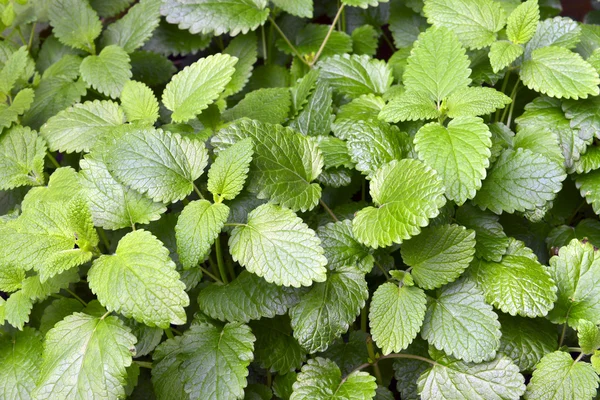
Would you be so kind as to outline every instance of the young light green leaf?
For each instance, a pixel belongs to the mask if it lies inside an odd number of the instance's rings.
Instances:
[[[378,114],[378,118],[387,122],[396,123],[400,121],[412,121],[434,119],[440,117],[440,112],[437,107],[435,102],[431,98],[429,94],[421,91],[408,90],[400,95],[391,99]]]
[[[321,75],[321,79],[325,80],[335,90],[351,98],[359,97],[360,95],[373,93],[382,95],[391,86],[393,79],[391,70],[387,64],[381,60],[372,59],[368,56],[364,55],[336,55],[325,59],[318,64]]]
[[[430,28],[419,36],[407,61],[407,65],[403,77],[403,82],[408,91],[420,92],[425,93],[435,102],[439,103],[456,89],[468,86],[471,82],[469,76],[471,72],[469,68],[470,62],[456,35],[446,28]]]
[[[597,325],[587,320],[581,319],[578,324],[577,331],[578,341],[583,353],[588,354],[593,354],[600,346],[600,330]]]
[[[130,8],[126,15],[108,26],[104,32],[101,41],[104,47],[111,45],[117,45],[124,49],[127,53],[131,53],[140,47],[148,40],[159,23],[160,19],[160,12],[161,0],[142,0]]]
[[[162,100],[166,108],[174,112],[171,117],[174,122],[185,122],[193,118],[207,108],[223,91],[230,80],[235,70],[234,66],[237,62],[237,58],[224,54],[215,54],[199,60],[179,72],[166,87],[163,93]]]
[[[0,340],[0,354],[4,354],[0,362],[0,391],[5,399],[24,399],[31,398],[32,393],[36,386],[43,347],[42,342],[42,336],[34,328],[25,328],[22,332],[16,331],[10,334],[4,334]]]
[[[148,128],[133,127],[114,133],[104,156],[104,160],[109,170],[119,181],[143,193],[147,193],[149,197],[158,202],[171,202],[183,199],[193,190],[193,183],[202,173],[208,162],[207,150],[202,142],[158,129]]]
[[[475,204],[488,209],[498,214],[504,211],[508,212],[532,210],[543,205],[548,201],[553,199],[562,186],[562,182],[566,176],[564,170],[541,154],[535,154],[527,149],[519,149],[515,150],[505,150],[490,170],[474,200]]]
[[[252,192],[256,192],[259,199],[269,199],[295,211],[303,211],[310,210],[316,206],[321,195],[321,187],[316,183],[310,183],[320,175],[323,164],[322,156],[315,141],[288,128],[249,120],[241,120],[233,123],[218,133],[212,140],[212,144],[220,151],[245,138],[251,138],[254,145],[254,157],[251,165],[249,181],[249,188]]]
[[[348,153],[348,148],[346,142],[338,138],[331,136],[321,136],[317,138],[319,147],[323,155],[324,163],[324,167],[327,169],[340,167],[353,168],[354,164],[351,159]]]
[[[555,351],[544,356],[537,366],[527,387],[524,398],[528,400],[546,399],[551,398],[574,399],[592,399],[596,394],[599,378],[591,364],[573,360],[569,353],[561,351]]]
[[[495,42],[490,46],[489,57],[492,68],[494,73],[497,73],[510,65],[519,57],[523,54],[524,50],[522,46],[505,40],[500,40]]]
[[[20,90],[14,98],[10,106],[3,104],[0,105],[0,133],[2,129],[10,127],[13,123],[18,121],[20,115],[29,110],[34,100],[34,91],[30,88],[25,88],[27,89]]]
[[[213,34],[217,36],[226,33],[235,36],[240,33],[246,34],[249,30],[254,30],[265,22],[269,14],[266,0],[199,0],[192,2],[177,0],[164,0],[160,11],[170,24],[178,24],[180,29],[187,29],[192,33]]]
[[[587,203],[592,205],[595,213],[600,213],[600,170],[595,170],[588,173],[581,174],[576,176],[576,186],[580,191],[581,195],[585,198]]]
[[[17,126],[0,133],[0,189],[6,190],[21,186],[38,186],[44,184],[45,178],[43,173],[44,167],[44,160],[46,152],[46,146],[44,140],[34,131],[27,127]]]
[[[472,261],[475,253],[475,231],[456,225],[443,225],[425,228],[419,235],[412,238],[404,243],[401,248],[403,262],[412,268],[411,274],[418,286],[428,290],[434,289],[457,279]]]
[[[235,71],[232,76],[223,93],[222,96],[227,96],[235,94],[242,90],[250,78],[253,69],[257,59],[257,39],[255,33],[249,33],[249,34],[237,36],[228,45],[223,52],[224,53],[237,58],[239,60],[235,65]]]
[[[303,362],[307,358],[305,352],[292,335],[288,316],[267,319],[263,318],[257,321],[251,322],[251,328],[257,339],[255,345],[255,355],[256,361],[260,363],[262,367],[273,372],[278,372],[281,374],[287,374],[300,368]],[[271,393],[270,395],[269,399],[273,398]]]
[[[115,99],[119,96],[126,82],[132,77],[130,60],[129,56],[121,47],[114,45],[106,46],[98,55],[92,55],[85,58],[81,64],[80,69],[81,76],[86,83],[101,93]]]
[[[489,165],[491,141],[491,134],[482,119],[474,117],[460,117],[453,120],[445,127],[437,123],[431,123],[424,126],[418,131],[414,139],[415,149],[420,157],[426,164],[437,171],[446,188],[446,197],[461,206],[468,199],[473,198],[482,185],[482,181],[486,175],[486,169]]]
[[[389,282],[383,284],[374,292],[369,311],[369,321],[370,331],[377,346],[382,349],[384,355],[406,349],[416,336],[422,325],[426,310],[426,296],[423,290],[415,286],[408,286]]]
[[[102,29],[102,25],[98,16],[94,10],[90,7],[89,2],[82,0],[57,0],[52,2],[48,9],[48,13],[54,36],[62,43],[69,46],[84,50],[91,53],[95,53],[95,46],[94,41],[100,34]]]
[[[486,303],[482,292],[469,280],[462,278],[440,289],[436,297],[430,300],[421,333],[422,337],[438,349],[465,361],[478,363],[494,358],[500,343],[501,333],[497,315],[493,311],[491,306]]]
[[[233,107],[226,110],[222,113],[222,119],[227,122],[232,121],[246,117],[247,118],[273,124],[283,124],[288,118],[291,106],[291,100],[289,88],[262,88],[249,93],[238,103]]]
[[[442,26],[451,29],[465,46],[472,49],[479,49],[490,45],[496,38],[498,33],[504,26],[506,22],[506,16],[500,4],[490,0],[428,0],[425,4],[423,11],[429,22],[435,26]]]
[[[80,278],[76,268],[71,269],[63,272],[52,277],[43,282],[40,279],[40,275],[33,275],[24,279],[22,283],[22,293],[30,298],[30,299],[35,301],[44,300],[49,296],[58,292],[62,289],[68,288],[71,283],[78,282]]]
[[[507,399],[518,399],[525,391],[524,377],[519,373],[519,369],[508,357],[499,355],[491,361],[475,364],[452,359],[448,357],[436,361],[435,365],[422,374],[418,381],[418,391],[422,399],[440,400],[449,398],[498,400]]]
[[[594,68],[579,55],[559,46],[550,46],[534,50],[531,54],[531,59],[524,62],[521,69],[520,74],[523,83],[531,89],[552,97],[563,98],[586,98],[590,95],[595,96],[599,94],[600,78]]]
[[[0,70],[0,94],[5,96],[10,95],[12,89],[17,81],[22,75],[27,65],[28,59],[28,51],[26,46],[23,46],[11,54]]]
[[[393,243],[399,243],[419,233],[422,226],[427,226],[429,219],[439,215],[439,208],[445,204],[442,184],[434,171],[419,161],[411,159],[406,159],[399,161],[395,160],[379,169],[372,177],[370,188],[370,192],[376,207],[367,207],[358,212],[353,222],[353,233],[358,241],[370,247],[376,248],[389,246]],[[411,196],[406,195],[411,192]]]
[[[329,274],[325,282],[314,284],[308,292],[302,296],[299,303],[289,309],[289,313],[294,336],[303,348],[312,354],[327,349],[331,342],[347,331],[350,325],[356,318],[368,297],[368,288],[363,274],[353,267],[342,267]]]
[[[75,313],[55,325],[47,334],[45,339],[43,357],[38,385],[34,392],[34,398],[41,399],[65,398],[70,396],[92,399],[125,397],[125,392],[123,387],[126,383],[126,368],[132,363],[132,354],[135,350],[136,339],[117,317],[100,318],[81,313]]]
[[[600,256],[590,243],[583,243],[574,238],[567,246],[561,248],[558,255],[551,258],[549,271],[558,288],[558,297],[553,309],[548,313],[548,318],[555,323],[567,323],[571,326],[576,327],[580,319],[588,320],[595,324],[600,324],[600,293],[594,289],[600,280]]]
[[[114,101],[102,101],[96,100],[79,104],[62,111],[52,117],[41,127],[40,132],[47,142],[50,150],[69,153],[74,152],[89,152],[99,138],[104,136],[118,126],[124,123],[125,115]]]
[[[249,213],[247,223],[236,227],[231,234],[229,241],[229,246],[232,257],[249,271],[262,277],[267,281],[279,285],[299,287],[311,285],[313,281],[322,283],[326,278],[326,269],[327,259],[323,256],[324,252],[320,245],[320,240],[312,230],[291,210],[271,204],[264,204]]]
[[[1,307],[0,314],[3,313],[6,320],[10,325],[19,330],[23,330],[24,324],[29,322],[29,316],[33,307],[33,300],[21,290],[20,290],[12,294],[11,294],[4,304],[0,304]]]
[[[220,152],[214,163],[212,164],[208,173],[208,190],[218,199],[233,200],[242,190],[248,175],[249,169],[253,154],[253,144],[251,138],[246,138],[234,144],[230,147]]]
[[[498,109],[502,109],[507,105],[511,103],[511,99],[503,93],[492,88],[484,87],[464,87],[455,91],[448,97],[446,105],[448,109],[447,115],[452,118],[476,116],[486,115],[492,113]]]
[[[369,7],[369,6],[373,7],[377,7],[380,3],[386,3],[390,0],[342,0],[341,3],[347,5],[347,6],[358,7],[365,9]]]
[[[202,199],[188,203],[179,216],[175,229],[179,259],[185,269],[191,268],[197,265],[205,259],[209,253],[213,243],[218,236],[229,216],[229,208],[224,204],[212,204],[207,200]]]
[[[129,122],[139,122],[146,125],[153,125],[158,118],[159,106],[158,102],[154,94],[150,88],[141,82],[130,80],[124,86],[120,96],[121,106]]]
[[[313,0],[272,0],[273,4],[280,8],[284,11],[290,14],[303,18],[313,18]]]
[[[333,120],[333,105],[332,90],[325,82],[317,82],[314,92],[309,97],[307,103],[297,117],[290,122],[289,126],[293,129],[305,135],[313,136],[326,135],[331,131],[331,124]]]
[[[352,230],[352,221],[348,220],[344,220],[322,226],[317,230],[317,234],[321,239],[325,257],[327,258],[330,269],[338,269],[345,266],[358,266],[359,269],[367,274],[372,269],[374,262],[374,258],[370,250],[355,239]]]
[[[517,7],[510,15],[507,22],[507,27],[506,31],[508,39],[515,44],[523,44],[528,42],[532,38],[536,31],[540,16],[540,12],[538,2],[537,0],[528,0]]]
[[[302,368],[293,387],[293,392],[290,397],[290,400],[302,400],[323,399],[340,400],[344,399],[363,400],[368,400],[374,398],[377,385],[374,377],[365,372],[356,371],[342,379],[341,372],[338,366],[332,361],[328,359],[318,357],[309,361]]]
[[[26,271],[23,269],[16,266],[9,264],[5,264],[0,269],[0,290],[6,293],[14,292],[21,289],[23,280],[26,278]]]
[[[171,324],[180,325],[185,323],[186,319],[184,308],[189,305],[189,299],[184,290],[186,285],[179,280],[179,275],[175,270],[175,264],[169,257],[169,252],[159,240],[147,231],[137,230],[126,235],[119,242],[115,254],[111,255],[104,255],[94,261],[93,265],[88,274],[88,280],[90,288],[97,296],[99,301],[110,311],[116,311],[127,317],[132,317],[149,326],[158,326],[166,329]]]

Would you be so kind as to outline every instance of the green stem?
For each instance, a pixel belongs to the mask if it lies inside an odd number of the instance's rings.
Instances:
[[[222,283],[221,279],[220,279],[209,271],[201,266],[199,266],[200,270],[205,274],[217,282]]]
[[[334,19],[329,29],[327,34],[314,58],[309,64],[310,67],[314,66],[318,60],[324,49],[334,29],[336,24],[342,13],[344,9],[345,4],[342,4],[334,18]]]
[[[170,327],[165,329],[164,330],[164,331],[167,337],[170,339],[174,338],[173,332],[172,332]]]
[[[311,66],[298,51],[296,48],[287,37],[285,34],[276,23],[274,19],[273,18],[269,16],[269,20],[278,32],[280,35],[288,45],[296,56],[303,62],[308,65]]]
[[[571,352],[582,352],[582,349],[579,347],[568,347],[568,351]]]
[[[502,117],[503,122],[507,113],[508,110],[508,116],[506,120],[506,126],[510,128],[514,106],[516,98],[516,94],[517,94],[520,81],[521,80],[517,79],[510,96],[512,100],[512,101],[509,108],[505,108]]]
[[[141,367],[143,368],[152,369],[153,366],[151,362],[137,361],[137,360],[133,362],[135,363]]]
[[[221,280],[226,284],[229,282],[225,269],[222,252],[220,238],[218,235],[215,241],[216,256],[219,272],[220,272]]]
[[[37,22],[33,22],[35,23],[32,26],[30,36],[28,43],[28,48],[27,46],[28,51],[31,50],[31,49],[33,42],[36,26],[37,28]]]
[[[382,385],[383,383],[382,375],[377,362],[378,360],[374,351],[374,348],[371,336],[369,336],[366,341],[369,359],[373,361],[372,362],[371,364],[373,368],[375,376],[379,385]]]
[[[268,57],[266,42],[265,32],[264,25],[262,26],[261,27],[262,40],[263,54],[263,58],[266,65]]]
[[[87,307],[88,304],[75,293],[69,289],[67,289],[69,288],[63,289],[77,300],[85,307]]]
[[[235,280],[236,276],[233,263],[231,262],[226,262],[227,269],[231,278],[231,280]]]
[[[509,80],[510,74],[510,68],[505,74],[502,85],[501,90],[502,93],[505,93]],[[495,122],[499,122],[500,120],[500,109],[499,109],[496,111]]]
[[[375,260],[375,264],[389,281],[390,277],[391,278],[389,274],[381,265],[381,264],[376,261]]]
[[[563,325],[563,327],[559,341],[558,347],[559,349],[561,348],[565,338],[567,327],[567,325],[566,321]]]
[[[319,201],[321,205],[327,212],[335,222],[338,222],[339,220],[333,212],[321,198]]]
[[[574,360],[574,363],[576,363],[580,361],[583,357],[585,355],[582,351],[582,353],[580,353],[578,357]]]
[[[56,159],[52,154],[52,153],[48,151],[46,154],[48,158],[51,162],[57,169],[60,168],[61,168],[61,166]]]
[[[193,188],[195,193],[199,196],[200,199],[204,199],[204,197],[201,193],[197,186],[194,184],[193,183]]]
[[[393,52],[395,50],[395,46],[391,40],[388,37],[385,33],[384,31],[382,34],[382,36],[384,40],[388,45]]]
[[[365,305],[361,310],[361,330],[366,333],[367,333],[367,306],[365,303]]]
[[[267,386],[270,387],[272,386],[272,375],[269,369],[267,371]]]
[[[16,29],[19,36],[21,40],[23,45],[26,46],[27,46],[28,42],[25,38],[21,31],[20,26],[17,26]]]
[[[101,320],[105,319],[111,312],[112,311],[108,311],[99,319]]]

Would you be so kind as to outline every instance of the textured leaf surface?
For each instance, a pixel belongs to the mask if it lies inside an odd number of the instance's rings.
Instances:
[[[299,287],[311,285],[313,281],[322,283],[326,278],[326,267],[327,260],[323,255],[323,250],[320,245],[320,240],[312,230],[291,210],[270,204],[265,204],[252,211],[248,216],[248,223],[235,228],[229,240],[229,246],[232,257],[248,270],[264,278],[268,282],[272,282],[279,285]]]
[[[271,0],[275,5],[283,10],[288,13],[299,17],[312,18],[313,14],[313,0]]]
[[[229,216],[229,207],[223,204],[212,204],[207,200],[199,200],[191,202],[184,208],[179,217],[175,229],[179,258],[184,268],[188,269],[197,265],[204,260],[209,253],[212,245],[218,236]]]
[[[193,183],[202,173],[208,161],[208,156],[204,143],[158,129],[133,127],[115,133],[106,151],[104,158],[110,172],[121,182],[147,195],[155,201],[164,202],[170,202],[182,199],[193,190]]]
[[[332,89],[325,83],[318,82],[313,92],[309,97],[307,103],[297,117],[291,122],[289,126],[302,134],[311,136],[326,135],[331,131],[331,123],[333,119],[332,113],[333,109]]]
[[[112,99],[119,97],[125,83],[132,77],[130,60],[129,55],[120,47],[115,45],[111,45],[104,48],[99,54],[86,57],[81,64],[80,69],[81,76],[86,83],[101,93],[111,97]]]
[[[537,0],[529,0],[518,6],[510,15],[507,22],[507,35],[510,41],[516,44],[523,44],[529,41],[533,36],[535,34],[540,16],[540,12]]]
[[[253,144],[251,138],[246,138],[234,144],[225,150],[221,151],[208,172],[208,189],[213,195],[226,200],[232,200],[240,193],[244,186],[252,159],[253,151]]]
[[[568,353],[557,351],[548,354],[539,362],[533,374],[524,397],[526,399],[545,399],[549,398],[572,399],[592,399],[596,394],[599,379],[591,364],[582,362],[575,362]]]
[[[11,335],[5,334],[0,341],[0,352],[3,356],[0,362],[0,392],[5,399],[24,399],[31,398],[32,393],[35,388],[37,379],[39,374],[39,368],[43,348],[42,343],[42,336],[35,330],[31,328],[26,328],[21,332],[15,332]]]
[[[593,323],[589,321],[585,320],[580,320],[578,325],[577,330],[578,341],[583,353],[588,354],[593,354],[596,349],[600,346],[600,331],[597,326]]]
[[[329,274],[325,282],[314,284],[308,292],[301,297],[300,302],[289,310],[294,336],[303,347],[311,354],[316,352],[325,350],[330,344],[335,339],[348,330],[349,326],[355,319],[364,305],[368,295],[367,285],[363,275],[355,268],[345,267]]]
[[[50,22],[53,28],[53,33],[63,44],[91,52],[93,52],[95,48],[94,40],[98,37],[102,29],[102,25],[98,16],[95,11],[91,8],[88,2],[84,0],[58,0],[52,2],[48,10]]]
[[[304,211],[312,209],[316,206],[321,195],[321,189],[319,185],[311,182],[320,175],[323,164],[322,156],[315,141],[300,134],[288,128],[249,120],[243,120],[233,123],[218,133],[212,140],[212,144],[218,149],[222,151],[233,144],[246,138],[251,138],[254,145],[254,156],[251,166],[250,180],[249,185],[251,190],[258,193],[257,197],[261,199],[267,198],[295,211]]]
[[[107,27],[102,36],[102,42],[104,46],[113,45],[117,45],[124,49],[126,52],[130,53],[142,46],[148,40],[159,23],[160,19],[160,10],[161,0],[142,0],[129,9],[126,15],[121,18]]]
[[[94,399],[123,397],[125,393],[123,386],[125,385],[126,369],[131,363],[136,339],[118,318],[110,316],[103,319],[81,313],[74,313],[55,325],[46,335],[40,375],[34,397],[41,399],[50,399],[71,397]]]
[[[440,112],[428,93],[419,91],[409,90],[396,97],[395,97],[387,104],[382,109],[378,116],[381,119],[388,122],[411,121],[433,119],[439,117]]]
[[[238,59],[227,54],[215,54],[199,60],[184,69],[174,76],[163,92],[162,100],[166,108],[174,112],[171,117],[174,122],[185,122],[193,118],[207,108],[225,89],[235,71],[234,66]]]
[[[361,56],[344,54],[345,55],[337,55],[328,58],[319,63],[321,78],[328,82],[334,89],[352,98],[359,97],[360,95],[372,93],[377,94],[383,94],[391,85],[393,79],[390,67],[384,61],[372,59],[365,55]]]
[[[43,139],[38,136],[36,132],[27,127],[16,126],[11,129],[0,133],[0,189],[6,190],[21,186],[37,186],[41,185],[46,181],[43,174],[44,166],[44,159],[46,151],[46,146]]]
[[[385,247],[395,243],[399,243],[419,233],[422,226],[426,226],[430,218],[437,216],[439,212],[439,208],[445,204],[442,184],[435,172],[417,160],[406,159],[399,161],[393,161],[380,169],[373,175],[370,187],[370,192],[376,207],[367,207],[358,212],[353,222],[353,232],[358,241],[370,247]]]
[[[40,131],[41,135],[45,138],[51,151],[72,152],[89,152],[98,139],[110,132],[115,127],[123,124],[125,117],[124,113],[120,109],[117,103],[110,101],[100,101],[98,100],[76,105],[60,112],[48,120],[42,127]]]
[[[151,89],[142,82],[132,81],[128,81],[124,86],[120,96],[121,102],[121,106],[129,122],[140,122],[144,124],[151,125],[158,119],[159,113],[159,104]]]
[[[343,220],[320,227],[317,232],[322,242],[322,246],[325,252],[324,254],[328,261],[328,264],[331,269],[337,269],[346,266],[357,266],[362,271],[369,272],[373,266],[374,260],[370,250],[356,240],[352,232],[352,222],[349,220]]]
[[[522,46],[503,40],[494,42],[490,47],[489,58],[494,72],[497,73],[514,62],[517,58],[523,54],[524,50]]]
[[[395,283],[388,282],[381,285],[374,293],[370,304],[369,315],[370,331],[377,346],[382,349],[383,355],[404,350],[414,340],[422,325],[426,310],[426,296],[423,290],[415,286],[400,286]]]
[[[357,371],[353,372],[342,380],[341,373],[338,366],[332,361],[328,359],[319,357],[309,360],[302,368],[293,387],[293,392],[289,399],[291,400],[329,399],[334,400],[350,399],[363,400],[372,399],[375,395],[375,391],[377,387],[374,377],[365,372]]]
[[[481,188],[482,182],[486,175],[486,169],[489,165],[490,150],[491,144],[489,129],[480,118],[472,117],[462,117],[454,119],[445,127],[437,123],[430,123],[420,129],[414,139],[415,149],[424,163],[437,171],[445,186],[447,198],[455,201],[458,205],[462,205],[466,200],[474,197],[477,190]]]
[[[447,100],[448,116],[452,118],[486,115],[503,108],[507,105],[511,103],[511,99],[502,93],[492,88],[484,87],[466,87],[457,90],[450,95]]]
[[[277,318],[267,319],[263,318],[250,324],[253,332],[257,338],[255,345],[255,357],[262,367],[268,369],[273,372],[279,372],[283,374],[287,374],[300,368],[306,357],[304,349],[299,345],[297,341],[292,335],[291,329],[288,317],[275,317]]]
[[[223,120],[228,122],[246,117],[247,118],[273,124],[282,124],[287,120],[291,105],[291,100],[289,88],[262,88],[249,93],[238,103],[233,107],[226,110],[222,113]]]
[[[169,252],[157,238],[147,231],[138,230],[128,234],[120,240],[114,255],[104,255],[94,261],[93,265],[88,274],[88,280],[91,290],[98,296],[98,300],[110,311],[117,311],[128,317],[132,317],[146,325],[166,328],[171,324],[180,325],[186,322],[184,307],[189,305],[188,295],[184,292],[185,284],[179,280],[179,275],[175,270],[175,264],[169,257]]]
[[[411,274],[415,281],[421,288],[429,290],[437,288],[458,278],[469,265],[473,259],[475,252],[475,231],[469,230],[457,225],[442,225],[434,227],[425,228],[419,235],[405,242],[401,248],[402,260],[413,269]]]
[[[442,288],[429,304],[421,333],[422,337],[439,349],[466,361],[479,363],[494,358],[500,342],[501,333],[497,315],[492,311],[492,307],[485,303],[484,296],[475,284],[465,279],[461,279]]]

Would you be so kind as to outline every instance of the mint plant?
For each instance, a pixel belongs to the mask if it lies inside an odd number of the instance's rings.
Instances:
[[[0,0],[0,399],[281,399],[285,400],[450,399],[596,399],[600,380],[600,27],[560,16],[559,2],[543,0]]]

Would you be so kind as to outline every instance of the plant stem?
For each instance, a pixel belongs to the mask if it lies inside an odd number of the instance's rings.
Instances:
[[[172,332],[170,327],[165,329],[164,330],[164,331],[167,337],[170,339],[174,338],[173,332]]]
[[[272,383],[272,375],[269,369],[267,369],[267,386],[270,387],[271,387]]]
[[[361,330],[366,333],[367,333],[367,305],[365,304],[361,311]]]
[[[153,366],[151,362],[137,361],[133,361],[141,367],[143,368],[152,369]]]
[[[328,213],[335,222],[338,222],[339,220],[333,212],[326,204],[321,198],[320,201],[319,199],[321,205]]]
[[[574,363],[576,363],[580,361],[583,357],[585,354],[582,352],[581,352],[578,357],[574,360]]]
[[[278,32],[280,35],[288,45],[296,56],[303,62],[307,65],[312,66],[312,65],[307,62],[298,51],[296,48],[290,41],[285,34],[276,23],[274,19],[273,18],[269,16],[269,20]]]
[[[559,342],[558,346],[559,350],[561,346],[562,347],[566,333],[567,325],[566,321],[563,325],[563,327]]]
[[[386,278],[386,279],[390,279],[390,275],[389,274],[381,265],[381,264],[376,261],[375,260],[375,265],[379,268]]]
[[[26,46],[27,46],[28,42],[25,38],[21,31],[20,26],[17,26],[16,28],[18,35],[19,36],[21,40],[23,45]]]
[[[501,90],[502,93],[505,93],[509,80],[510,74],[510,68],[505,74],[502,85]],[[499,122],[500,120],[500,110],[499,108],[496,112],[495,118],[495,122]]]
[[[377,381],[379,385],[382,385],[383,381],[380,369],[377,362],[378,360],[375,354],[371,336],[369,336],[366,341],[367,349],[369,358],[373,361],[371,365],[372,365]]]
[[[105,319],[111,312],[112,311],[108,311],[99,319],[101,320]]]
[[[69,289],[67,288],[63,289],[77,300],[85,307],[87,307],[88,304],[75,293]]]
[[[263,56],[264,62],[266,65],[268,57],[266,42],[265,32],[264,25],[262,26],[261,27],[262,40]]]
[[[226,262],[227,269],[229,273],[231,280],[233,280],[237,277],[236,276],[233,263],[231,262]]]
[[[582,349],[579,347],[568,347],[568,351],[571,352],[582,352]]]
[[[222,283],[224,283],[219,278],[210,272],[206,269],[201,266],[199,266],[200,270],[205,274],[217,282]]]
[[[225,269],[222,252],[220,238],[218,235],[215,241],[216,256],[219,272],[220,272],[221,280],[226,284],[229,282]]]
[[[197,186],[194,184],[193,183],[193,188],[195,193],[199,196],[200,199],[204,199],[204,197],[201,193]]]
[[[32,26],[30,36],[28,43],[28,45],[27,49],[30,50],[32,46],[35,32],[35,30],[37,26],[37,20]]]
[[[323,41],[319,49],[314,58],[309,64],[310,67],[314,66],[314,65],[318,60],[324,49],[326,44],[328,41],[335,27],[335,25],[340,17],[344,9],[345,4],[342,4],[334,18],[326,36]]]
[[[48,151],[46,154],[48,158],[51,162],[57,169],[60,168],[61,168],[61,166],[56,159],[52,154],[52,153]]]
[[[517,79],[510,96],[512,100],[512,101],[509,108],[508,117],[506,121],[506,126],[510,128],[511,121],[515,103],[516,98],[516,94],[517,94],[520,81],[521,80]],[[503,118],[501,119],[504,119],[504,114],[503,112]],[[506,113],[506,108],[505,111]]]

